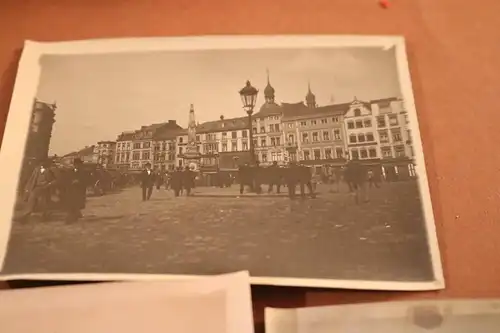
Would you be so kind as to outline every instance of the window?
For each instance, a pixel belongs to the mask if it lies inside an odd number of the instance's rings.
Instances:
[[[242,132],[242,136],[243,138],[247,138],[248,136],[248,131],[247,130],[243,130]]]
[[[334,130],[334,140],[341,140],[341,137],[340,130],[336,130],[338,129]]]
[[[383,147],[382,150],[382,154],[383,158],[392,158],[392,149],[389,147]]]
[[[366,158],[368,157],[368,153],[367,153],[366,149],[361,149],[360,152],[360,158]]]
[[[237,137],[237,133],[238,132],[234,131],[232,132],[231,133],[232,139],[236,139]]]
[[[265,128],[266,127],[262,126],[260,128],[260,133],[265,133]]]
[[[272,124],[270,125],[269,126],[269,132],[273,132],[274,130],[274,125]]]
[[[222,152],[227,152],[228,146],[227,148],[227,143],[223,143],[222,146]]]
[[[262,138],[261,141],[261,147],[266,147],[266,138]]]
[[[276,152],[272,152],[271,155],[271,161],[276,161],[277,160],[276,157]]]
[[[317,121],[315,120],[311,120],[311,125],[316,125],[317,123]]]
[[[328,148],[325,148],[325,159],[332,159],[332,149]]]
[[[226,139],[227,137],[227,132],[222,132],[221,136],[222,134],[222,139]]]
[[[318,142],[319,140],[319,136],[318,132],[313,132],[313,142]]]
[[[336,154],[337,158],[343,158],[343,149],[341,148],[336,148]]]
[[[258,140],[257,139],[253,139],[253,145],[254,147],[258,147]]]
[[[179,143],[183,143],[183,137],[179,137]]]
[[[133,145],[133,149],[141,149],[141,143],[134,143]]]
[[[199,142],[201,141],[200,135],[196,135],[196,141]]]
[[[372,126],[371,119],[365,119],[364,122],[364,127],[367,127],[368,128]]]
[[[252,128],[252,130],[253,134],[257,134],[257,128],[253,127],[255,128]]]
[[[288,128],[291,128],[289,129],[293,128],[293,123],[289,123],[287,124]]]
[[[358,108],[357,107],[354,111],[354,116],[357,117],[361,116],[361,110]]]
[[[263,153],[262,154],[262,162],[267,162],[268,158],[267,157],[267,153],[265,152]]]
[[[321,119],[321,124],[327,124],[327,119]]]
[[[356,128],[363,128],[363,122],[360,120],[355,122],[356,126]]]
[[[355,143],[357,142],[357,138],[355,134],[351,134],[353,135],[350,135],[349,140],[350,143]]]
[[[387,143],[389,142],[389,138],[388,133],[387,131],[379,131],[380,142],[383,143]]]
[[[279,146],[280,146],[280,137],[276,137],[275,139],[276,141],[276,145]]]
[[[290,152],[289,155],[290,160],[295,161],[296,161],[297,155],[296,157],[296,152]]]
[[[242,149],[243,151],[247,151],[248,149],[248,143],[247,141],[243,141],[242,144]]]
[[[347,128],[350,129],[354,129],[354,123],[352,121],[348,121],[350,122],[347,122]]]
[[[236,151],[238,150],[237,141],[232,141],[231,146],[231,151]]]
[[[289,143],[293,144],[295,141],[295,136],[293,134],[289,134],[288,137],[288,143]]]
[[[397,115],[389,115],[389,124],[392,126],[397,126],[398,124],[398,120]]]
[[[359,154],[357,149],[352,149],[351,151],[351,155],[353,159],[355,159],[359,158]]]
[[[303,133],[302,136],[302,142],[307,143],[308,143],[309,139],[308,138],[308,133]]]
[[[405,150],[404,146],[396,146],[395,148],[394,146],[395,153],[395,157],[405,157]]]
[[[365,135],[363,134],[358,134],[358,141],[361,142],[365,142]]]
[[[377,156],[377,154],[376,149],[372,148],[370,148],[369,151],[369,157],[372,158],[376,158]]]
[[[407,143],[410,144],[412,143],[411,131],[409,130],[407,130]]]
[[[182,155],[183,153],[183,147],[179,147],[179,154]]]
[[[274,130],[275,132],[279,132],[280,130],[280,124],[274,124]]]
[[[310,152],[307,150],[303,152],[304,156],[304,160],[310,160]]]
[[[392,130],[392,134],[393,142],[400,142],[402,141],[401,132],[399,129],[395,129],[397,130]]]
[[[303,126],[307,126],[307,122],[305,121],[301,121],[300,124],[300,126],[305,127]]]
[[[330,139],[329,132],[327,131],[323,131],[323,140],[325,141],[329,141]]]
[[[370,142],[374,141],[374,137],[373,133],[367,133],[366,136],[366,141]]]
[[[275,137],[271,138],[271,146],[276,146],[275,138],[273,138]]]
[[[386,125],[385,116],[378,116],[377,119],[377,126],[380,128],[386,127]]]
[[[149,160],[150,158],[150,153],[148,152],[143,152],[142,155],[142,159],[145,160]]]
[[[405,114],[404,117],[406,125],[407,124],[409,124],[409,118],[408,114]]]
[[[316,160],[320,160],[321,158],[321,150],[319,149],[315,149],[314,152],[314,159]]]

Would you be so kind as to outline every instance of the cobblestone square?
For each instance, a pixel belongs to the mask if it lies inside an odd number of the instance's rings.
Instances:
[[[193,197],[174,197],[171,191],[155,190],[150,201],[141,202],[141,189],[137,187],[128,188],[118,193],[88,199],[83,219],[73,224],[64,223],[61,216],[57,216],[51,221],[14,222],[4,273],[73,273],[77,272],[199,274],[215,274],[247,269],[255,276],[324,278],[362,280],[427,281],[433,277],[417,182],[385,183],[380,189],[371,189],[368,203],[357,205],[345,188],[339,193],[331,193],[325,184],[318,186],[318,198],[291,200],[285,196],[270,195],[237,197],[237,185],[228,189],[208,188],[196,188]]]

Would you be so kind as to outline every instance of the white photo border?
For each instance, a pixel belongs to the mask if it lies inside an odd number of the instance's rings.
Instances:
[[[207,50],[316,48],[379,47],[387,50],[395,46],[399,81],[402,94],[408,114],[413,139],[418,179],[427,236],[429,252],[431,257],[434,279],[428,282],[371,281],[267,277],[251,277],[252,284],[330,288],[382,290],[439,290],[445,288],[444,278],[424,157],[404,38],[400,36],[361,36],[339,35],[331,36],[303,35],[297,36],[211,36],[144,38],[102,39],[62,42],[42,42],[26,41],[19,64],[0,154],[0,165],[8,165],[0,175],[2,186],[4,209],[0,211],[0,268],[4,265],[10,233],[18,183],[24,153],[23,148],[27,138],[33,104],[38,88],[41,71],[40,58],[44,55],[66,55],[123,53],[184,50]],[[70,274],[62,273],[36,274],[0,275],[0,280],[83,280],[92,281],[115,280],[150,280],[187,278],[196,276],[141,274]]]

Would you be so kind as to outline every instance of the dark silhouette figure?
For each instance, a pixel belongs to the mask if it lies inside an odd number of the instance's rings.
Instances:
[[[83,169],[83,161],[76,157],[73,162],[73,169],[68,172],[68,177],[65,202],[66,200],[67,222],[73,222],[82,217],[81,211],[86,207],[86,192],[89,181],[89,174]]]
[[[151,165],[150,163],[146,163],[145,168],[141,173],[140,181],[142,190],[142,200],[145,201],[150,199],[152,195],[153,189],[155,182],[155,174],[151,169]]]

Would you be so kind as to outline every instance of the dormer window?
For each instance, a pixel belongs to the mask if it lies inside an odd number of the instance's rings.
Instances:
[[[357,109],[354,109],[354,116],[357,117],[361,116],[361,110],[359,108],[355,108]]]

